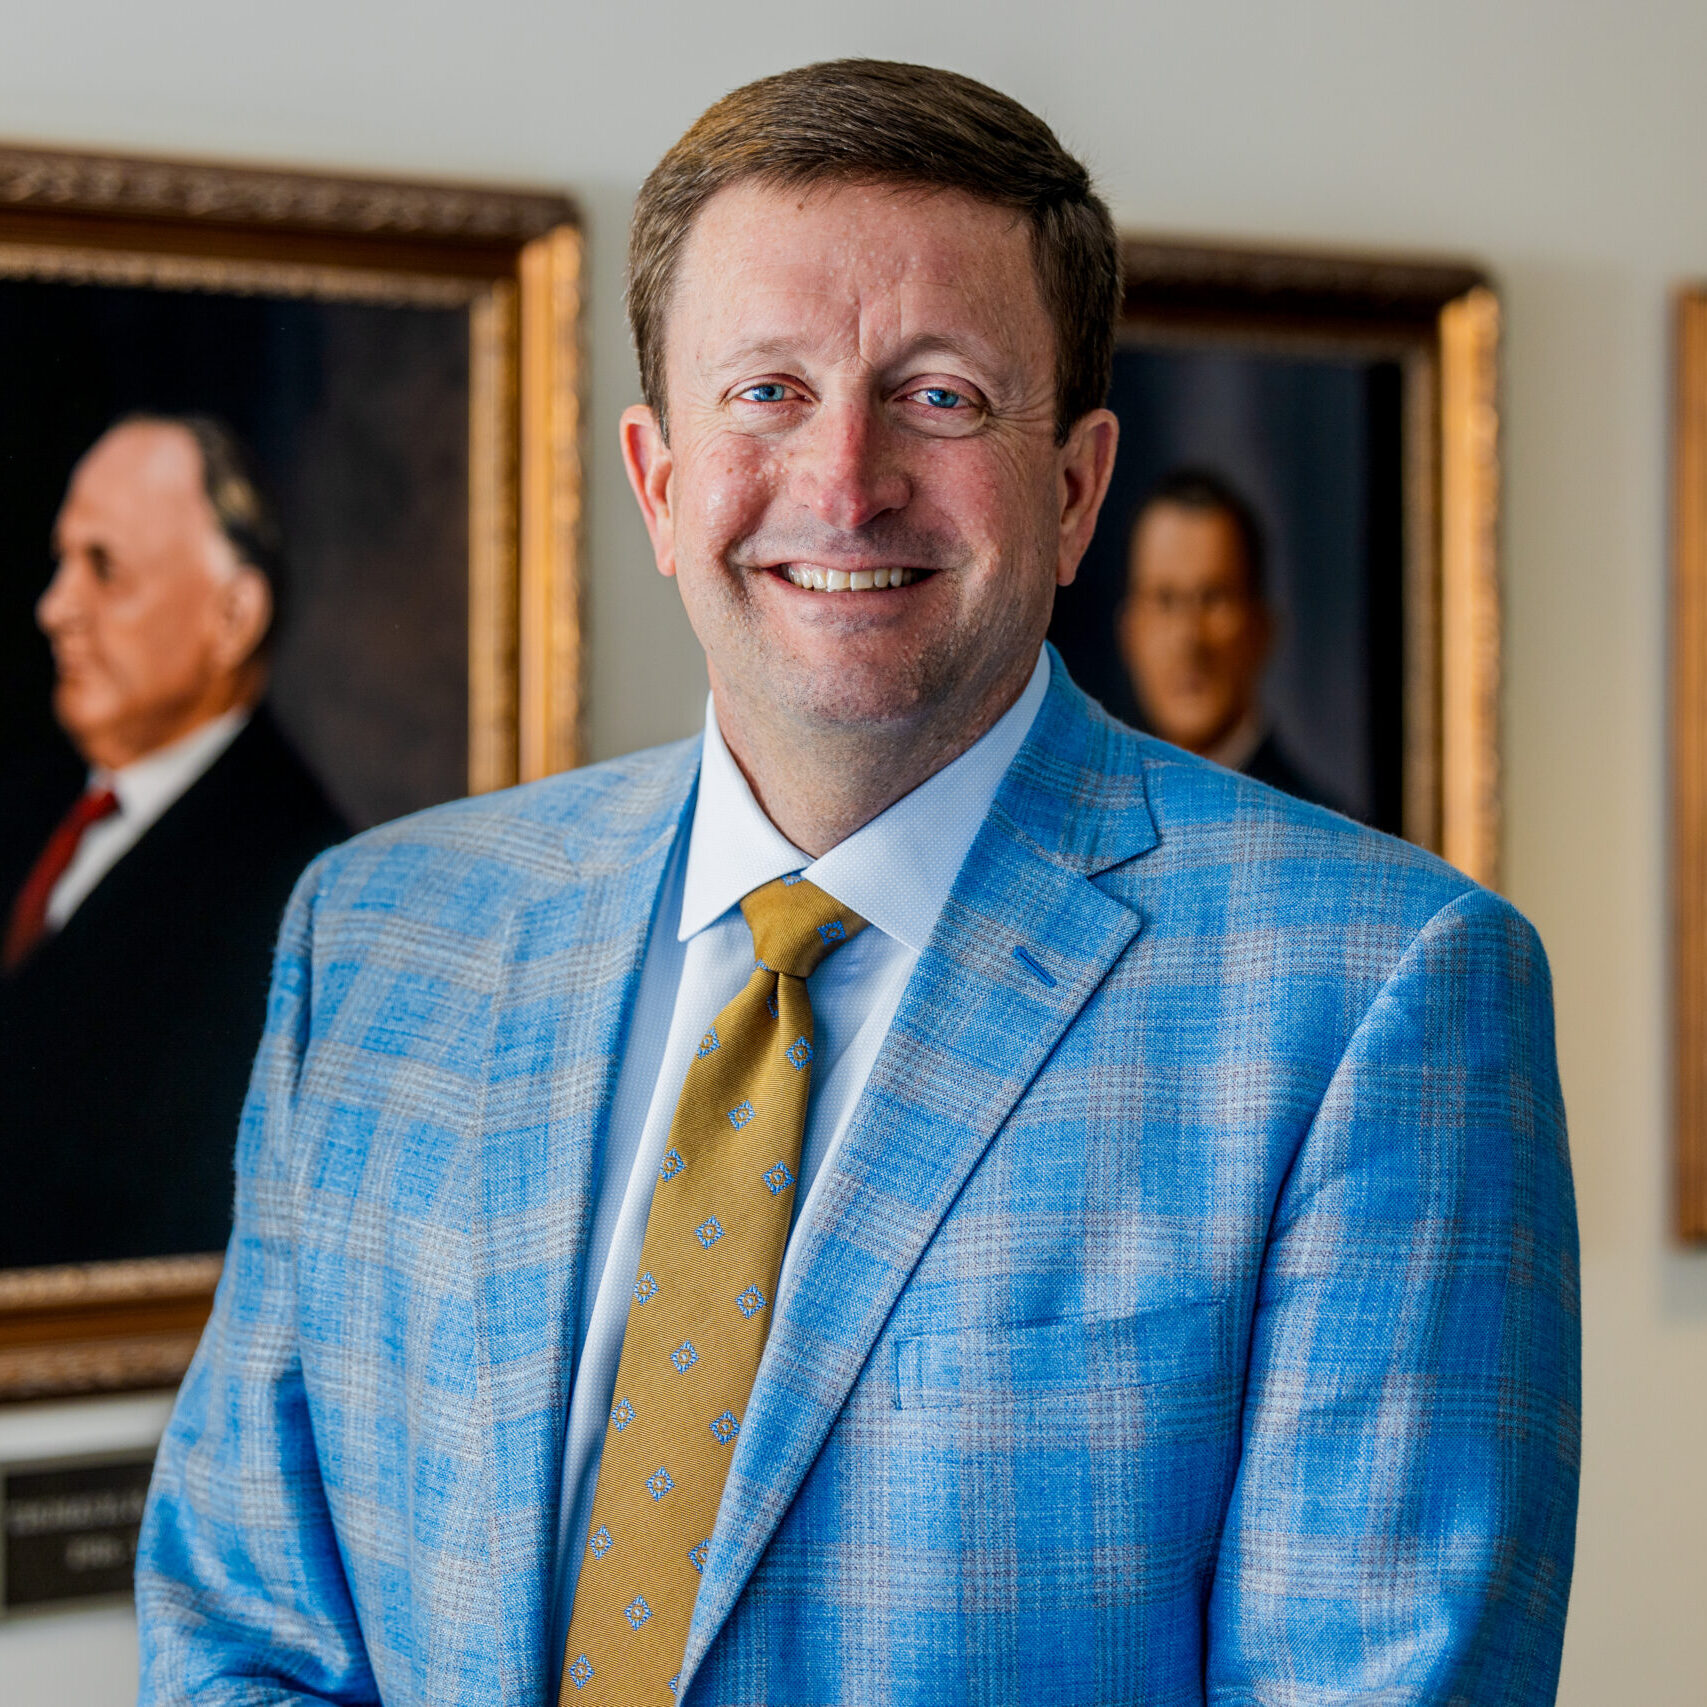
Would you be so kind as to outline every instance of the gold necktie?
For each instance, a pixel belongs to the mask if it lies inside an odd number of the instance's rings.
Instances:
[[[679,1098],[648,1219],[567,1642],[560,1702],[631,1707],[672,1698],[726,1476],[766,1338],[793,1206],[811,1073],[813,1022],[805,980],[828,953],[863,929],[866,922],[802,877],[784,877],[750,893],[741,904],[756,947],[755,972],[700,1042]]]

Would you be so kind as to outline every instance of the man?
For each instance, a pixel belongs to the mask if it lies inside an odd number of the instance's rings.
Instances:
[[[272,523],[229,432],[210,420],[134,417],[104,434],[77,466],[55,529],[56,570],[36,609],[56,659],[55,714],[88,770],[81,794],[12,789],[0,849],[0,1170],[0,1262],[8,1267],[220,1249],[230,1231],[233,1131],[262,1024],[272,936],[297,872],[347,830],[261,706],[277,569]]]
[[[1513,910],[1430,858],[1134,734],[1098,714],[1042,646],[1054,589],[1072,578],[1109,478],[1116,424],[1103,407],[1119,288],[1114,231],[1084,172],[1033,114],[976,82],[930,69],[854,60],[770,77],[719,101],[668,154],[641,192],[631,236],[629,297],[647,403],[624,413],[621,444],[661,571],[675,577],[710,667],[705,738],[413,819],[331,853],[305,877],[285,925],[267,1040],[242,1130],[238,1222],[217,1309],[165,1440],[139,1558],[145,1701],[476,1703],[1543,1701],[1552,1693],[1569,1571],[1577,1441],[1574,1233],[1542,955]]]
[[[1120,611],[1118,636],[1123,660],[1148,727],[1161,738],[1307,801],[1332,804],[1297,768],[1266,721],[1259,693],[1272,646],[1275,622],[1267,599],[1265,538],[1256,512],[1228,483],[1209,471],[1180,469],[1164,478],[1139,508],[1129,536],[1127,595]]]

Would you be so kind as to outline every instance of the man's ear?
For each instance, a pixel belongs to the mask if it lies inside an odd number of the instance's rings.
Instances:
[[[219,648],[220,661],[226,669],[237,669],[255,654],[266,634],[273,615],[273,600],[270,586],[265,576],[251,565],[239,563],[220,591],[220,625]]]
[[[1089,543],[1112,475],[1119,432],[1118,418],[1106,408],[1089,412],[1074,423],[1059,454],[1059,543],[1056,582],[1059,587],[1071,584]]]
[[[676,568],[670,483],[673,470],[673,456],[653,409],[644,405],[632,405],[622,413],[619,429],[624,466],[650,536],[658,570],[665,576],[674,576]]]

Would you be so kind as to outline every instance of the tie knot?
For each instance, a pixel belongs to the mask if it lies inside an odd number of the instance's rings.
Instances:
[[[109,787],[96,790],[88,790],[74,803],[65,821],[67,826],[79,832],[118,811],[120,803],[116,794]]]
[[[770,970],[805,979],[830,952],[865,928],[868,922],[801,876],[777,879],[748,894],[740,903],[753,935],[756,960]]]

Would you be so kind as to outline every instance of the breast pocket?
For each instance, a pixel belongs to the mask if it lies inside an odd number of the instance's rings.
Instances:
[[[1132,1425],[1141,1422],[1145,1432],[1214,1429],[1223,1419],[1230,1396],[1231,1356],[1224,1305],[1214,1300],[1149,1309],[1118,1319],[1069,1319],[904,1338],[896,1346],[896,1405],[901,1411],[999,1412],[1015,1423],[1037,1415],[1057,1429],[1077,1417],[1091,1423],[1111,1410]]]

